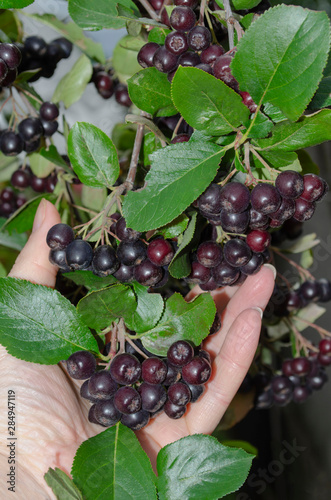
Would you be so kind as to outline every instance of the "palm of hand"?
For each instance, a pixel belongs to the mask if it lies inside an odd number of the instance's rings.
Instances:
[[[44,366],[27,363],[11,357],[1,348],[0,353],[0,360],[2,371],[7,376],[0,382],[4,393],[11,389],[15,390],[17,399],[17,433],[20,457],[20,488],[25,499],[25,486],[35,490],[34,498],[54,498],[46,485],[43,476],[49,467],[58,467],[69,473],[76,450],[83,441],[103,430],[100,426],[90,423],[87,418],[89,403],[79,397],[79,388],[82,382],[71,380],[61,366]],[[157,454],[161,447],[189,434],[200,433],[211,433],[221,418],[236,392],[251,363],[258,342],[261,320],[260,312],[255,308],[264,308],[273,289],[272,270],[264,268],[259,274],[248,279],[240,289],[226,289],[214,293],[214,299],[219,310],[224,310],[222,317],[222,329],[216,334],[205,341],[205,346],[214,358],[212,377],[202,398],[190,408],[184,417],[179,420],[170,420],[164,413],[136,435],[149,456],[154,467]],[[56,269],[48,263],[48,250],[45,240],[48,229],[59,221],[59,216],[53,206],[43,201],[37,215],[34,231],[27,245],[20,255],[10,275],[54,287]],[[6,455],[6,449],[1,449],[2,460]],[[2,408],[2,415],[6,413],[6,408]],[[38,247],[38,256],[34,255]],[[1,403],[6,404],[4,397]],[[194,293],[188,299],[193,299]]]

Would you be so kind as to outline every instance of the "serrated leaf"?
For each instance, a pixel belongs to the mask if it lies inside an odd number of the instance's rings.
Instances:
[[[32,229],[35,215],[40,202],[43,198],[53,203],[56,201],[56,197],[52,194],[45,194],[31,199],[25,203],[22,207],[15,211],[13,215],[9,218],[3,227],[3,229],[6,229],[10,234],[14,232],[21,233],[28,231]]]
[[[282,248],[283,253],[284,252],[296,254],[297,253],[301,253],[307,250],[311,249],[320,243],[320,240],[316,239],[316,233],[313,233],[306,235],[296,240],[296,242],[292,245],[286,248]]]
[[[326,107],[331,106],[331,55],[329,52],[329,57],[327,65],[323,73],[323,78],[321,81],[312,101],[309,106],[310,109],[315,110]]]
[[[157,457],[158,483],[158,491],[160,500],[172,500],[193,499],[216,500],[238,489],[244,483],[252,463],[253,456],[240,449],[227,447],[218,442],[216,438],[205,435],[192,435],[181,439],[162,448]]]
[[[38,69],[24,71],[20,73],[19,74],[15,80],[15,86],[16,84],[20,84],[22,83],[30,80],[30,78],[40,72],[42,68],[40,63],[40,68],[36,68]]]
[[[104,288],[108,285],[113,284],[117,281],[113,276],[101,277],[95,275],[92,271],[84,270],[82,271],[78,270],[76,271],[67,273],[63,273],[63,276],[73,281],[76,285],[80,285],[85,287],[90,290],[99,290]]]
[[[74,481],[83,493],[84,497],[88,499],[109,500],[157,500],[155,483],[156,479],[148,457],[141,447],[138,440],[133,431],[122,425],[118,424],[85,441],[77,450],[71,471]]]
[[[264,114],[268,116],[274,123],[278,123],[282,121],[287,120],[286,116],[281,112],[279,108],[270,103],[266,103],[263,107]]]
[[[66,38],[74,44],[89,57],[96,60],[102,64],[106,61],[102,46],[101,44],[96,42],[90,38],[86,37],[83,30],[76,24],[71,22],[67,23],[61,22],[57,17],[50,14],[45,14],[41,15],[35,14],[30,14],[29,17],[50,27]]]
[[[138,333],[142,333],[153,328],[159,320],[163,312],[164,306],[164,302],[162,296],[157,293],[148,293],[148,289],[146,287],[135,282],[133,285],[134,290],[137,300],[137,307],[131,317],[127,313],[125,321],[128,328]]]
[[[258,5],[261,1],[262,0],[231,0],[231,2],[236,10],[239,10],[250,9]]]
[[[162,147],[160,142],[155,134],[151,132],[149,132],[144,135],[143,148],[143,161],[145,166],[146,166],[150,165],[150,161],[149,156],[150,155],[158,149]]]
[[[250,26],[237,46],[237,52],[231,65],[232,73],[238,81],[241,89],[250,93],[254,101],[258,104],[269,102],[278,107],[292,122],[299,118],[313,96],[322,77],[322,72],[327,60],[330,43],[330,27],[327,15],[323,12],[315,12],[299,7],[281,5],[273,9],[269,9]],[[254,65],[250,62],[254,53]]]
[[[7,276],[7,272],[5,268],[1,262],[0,263],[0,277],[3,278]]]
[[[281,170],[292,170],[296,171],[301,172],[301,165],[297,154],[294,152],[280,151],[277,150],[273,151],[264,151],[258,152],[262,158],[268,165],[274,169]],[[270,172],[256,156],[252,155],[251,158],[251,162],[255,168],[262,169],[267,179],[275,180],[278,174],[276,170]]]
[[[40,154],[38,153],[33,153],[29,155],[28,154],[29,163],[32,171],[36,176],[40,178],[44,178],[48,176],[54,169],[55,168],[55,164],[51,161]]]
[[[145,187],[141,190],[134,192],[130,191],[124,198],[123,207],[123,213],[129,227],[142,231],[155,229],[170,222],[180,214],[204,191],[215,177],[221,159],[225,151],[213,144],[202,142],[175,144],[157,151],[151,156],[152,161],[150,170],[145,179]]]
[[[135,295],[129,286],[119,284],[115,284],[105,288],[91,292],[80,300],[77,306],[77,310],[80,314],[86,325],[96,330],[100,330],[110,326],[115,319],[122,317],[125,319],[127,317],[131,318],[137,306]]]
[[[159,356],[165,356],[170,345],[175,341],[184,339],[192,341],[195,345],[199,345],[208,334],[215,317],[216,309],[214,302],[210,294],[202,294],[197,297],[191,302],[186,302],[184,298],[179,293],[175,293],[165,302],[165,309],[161,318],[157,326],[142,337],[143,346],[153,353]]]
[[[183,233],[186,229],[189,222],[189,218],[184,214],[181,214],[175,219],[170,223],[158,229],[155,233],[155,235],[161,235],[166,239],[171,239],[177,237]]]
[[[217,79],[213,76],[197,68],[189,67],[179,67],[172,81],[171,88],[172,97],[174,104],[180,113],[190,126],[211,135],[223,135],[237,130],[237,128],[247,120],[249,116],[249,110],[242,102],[241,97],[223,82]]]
[[[118,29],[125,26],[125,21],[118,19],[117,14],[116,5],[120,4],[131,8],[139,15],[137,8],[131,0],[118,0],[109,2],[109,0],[98,0],[97,4],[94,0],[69,0],[69,13],[71,17],[78,26],[86,30],[97,30],[111,28]]]
[[[51,100],[56,103],[63,101],[65,107],[67,108],[80,99],[85,89],[91,78],[93,71],[91,61],[86,55],[82,54],[75,63],[72,68],[59,82],[55,90]]]
[[[255,141],[262,150],[294,151],[300,149],[316,145],[331,139],[331,110],[321,110],[321,111],[311,115],[302,117],[297,123],[292,123],[288,121],[284,121],[276,125],[273,130],[272,137],[265,139],[259,139]]]
[[[166,74],[159,71],[156,68],[153,67],[140,70],[127,81],[129,94],[132,101],[139,109],[156,116],[171,116],[178,113],[172,102],[171,95],[171,85],[167,78]]]
[[[76,122],[70,131],[68,141],[68,153],[73,169],[83,184],[93,187],[111,187],[117,179],[119,174],[119,164],[116,149],[111,140],[102,130],[91,124],[84,122]]]
[[[184,234],[181,242],[172,260],[169,265],[169,273],[174,277],[178,279],[185,277],[190,273],[191,267],[189,256],[187,248],[191,241],[195,233],[196,226],[197,220],[197,212],[192,214],[191,219],[186,230]]]
[[[64,472],[60,469],[56,467],[55,469],[49,468],[47,472],[44,476],[46,482],[56,496],[57,499],[64,500],[83,500],[83,496],[71,478]]]
[[[301,173],[303,175],[307,173],[313,173],[317,175],[319,175],[320,171],[318,166],[313,160],[306,150],[298,150],[297,153],[302,169]]]
[[[98,352],[98,345],[93,336],[72,304],[58,292],[49,288],[14,278],[0,278],[0,342],[11,355],[23,360],[43,364],[55,364],[62,360],[67,359],[74,351],[86,350]]]

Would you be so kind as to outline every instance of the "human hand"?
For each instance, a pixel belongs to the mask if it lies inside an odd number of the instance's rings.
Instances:
[[[79,397],[80,382],[70,378],[60,365],[46,366],[21,361],[7,354],[4,348],[0,347],[0,370],[7,375],[1,379],[0,388],[2,396],[0,400],[1,416],[7,413],[7,390],[15,389],[16,399],[18,461],[16,499],[26,499],[26,491],[36,500],[54,497],[43,478],[49,467],[58,467],[69,474],[76,450],[83,441],[101,432],[103,428],[89,422],[87,418],[89,403]],[[204,345],[214,359],[212,377],[202,398],[189,409],[184,417],[179,420],[171,420],[164,414],[160,415],[145,428],[136,434],[155,467],[156,456],[161,447],[189,434],[212,432],[228,407],[249,368],[257,347],[261,324],[261,314],[273,290],[274,280],[272,269],[264,266],[258,274],[248,278],[241,287],[224,288],[212,293],[217,306],[222,313],[222,328],[214,335],[205,340]],[[32,234],[13,267],[10,276],[27,280],[50,287],[55,286],[56,268],[48,262],[49,249],[46,244],[46,235],[50,227],[61,221],[59,215],[53,205],[43,199],[38,209]],[[8,467],[6,441],[2,438],[0,446],[0,468],[5,471]],[[2,418],[0,425],[1,436],[6,436],[6,421]],[[0,497],[5,498],[7,494],[7,486],[0,483]],[[194,289],[187,299],[192,299],[200,290]]]

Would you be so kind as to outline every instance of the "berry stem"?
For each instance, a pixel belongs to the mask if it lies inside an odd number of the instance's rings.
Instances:
[[[141,356],[142,356],[146,359],[148,359],[148,356],[141,350],[136,345],[127,335],[125,339]]]
[[[153,19],[158,22],[160,21],[160,18],[147,0],[139,0],[139,1],[141,4],[146,10],[152,19]]]
[[[17,91],[22,100],[24,101],[31,115],[38,117],[38,114],[31,104],[22,90],[17,89]]]
[[[323,339],[325,336],[330,337],[331,337],[331,332],[330,332],[323,328],[305,319],[298,316],[297,319],[297,320],[301,321],[311,327],[315,329],[321,336]]]
[[[273,247],[269,247],[270,249],[285,260],[297,270],[301,278],[305,279],[304,280],[308,278],[309,279],[314,280],[314,278],[312,274],[301,266],[292,260],[287,257],[280,251],[277,248]]]
[[[134,183],[136,175],[137,168],[139,156],[142,144],[144,133],[144,125],[138,123],[137,129],[131,160],[129,169],[125,183],[127,190],[132,190]]]
[[[254,147],[250,144],[249,145],[249,149],[252,153],[263,165],[269,172],[272,175],[270,176],[274,176],[274,179],[271,180],[274,180],[276,179],[275,173],[280,173],[281,171],[274,168],[271,168],[268,164],[256,151]],[[245,145],[246,146],[247,142]]]
[[[232,18],[232,21],[237,34],[237,37],[238,41],[243,37],[244,33],[244,31],[241,27],[240,23],[234,18]]]
[[[296,343],[296,355],[299,356],[302,348],[305,352],[305,355],[308,356],[310,350],[317,352],[318,352],[318,349],[309,342],[299,331],[294,325],[288,318],[284,318],[284,320],[287,325],[294,334],[295,335]]]
[[[201,0],[200,11],[199,20],[198,24],[204,26],[204,15],[206,7],[206,0]]]
[[[250,154],[250,150],[249,143],[245,143],[244,146],[244,162],[248,175],[248,177],[251,179],[248,181],[248,185],[254,184],[254,185],[258,183],[257,179],[254,176],[251,170],[250,163],[250,157],[249,159]]]
[[[234,29],[232,19],[232,13],[231,9],[230,2],[229,0],[223,0],[224,9],[225,9],[227,28],[228,28],[229,46],[230,50],[234,48]]]
[[[183,120],[183,117],[181,116],[178,121],[172,135],[172,139],[177,135],[179,128]]]

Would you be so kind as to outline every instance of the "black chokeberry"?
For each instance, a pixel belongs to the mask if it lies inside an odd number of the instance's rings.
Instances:
[[[87,379],[91,377],[95,371],[96,367],[96,361],[94,355],[88,351],[77,351],[70,356],[66,362],[67,370],[70,376],[75,379]]]
[[[87,241],[76,239],[69,244],[66,248],[66,260],[69,267],[74,270],[78,270],[87,269],[90,265],[92,261],[93,255],[93,251],[91,245]]]

